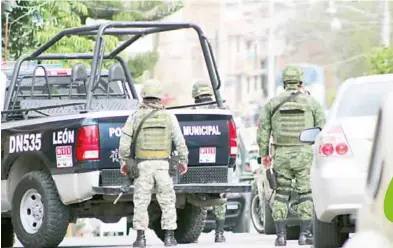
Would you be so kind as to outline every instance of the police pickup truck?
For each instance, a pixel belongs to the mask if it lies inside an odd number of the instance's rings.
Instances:
[[[129,115],[137,108],[139,101],[133,83],[132,75],[125,62],[118,54],[140,37],[153,33],[186,28],[194,29],[198,36],[214,91],[216,101],[208,103],[221,107],[223,102],[219,93],[220,82],[210,45],[199,27],[189,23],[113,22],[64,30],[31,54],[23,56],[16,63],[11,81],[7,89],[1,128],[1,146],[2,162],[1,173],[2,247],[13,246],[14,232],[24,247],[57,247],[65,236],[69,223],[75,222],[77,218],[96,218],[107,223],[117,222],[120,218],[133,216],[132,187],[114,204],[126,180],[119,172],[118,146],[121,129]],[[175,233],[178,243],[191,243],[197,240],[203,229],[206,216],[206,207],[222,204],[221,196],[226,193],[250,192],[251,186],[231,182],[237,153],[236,130],[232,115],[229,111],[221,109],[210,109],[196,110],[183,108],[191,105],[171,109],[179,120],[189,151],[189,169],[186,175],[173,177],[177,199],[178,228]],[[69,75],[48,75],[44,66],[37,65],[44,71],[43,76],[29,75],[19,76],[22,62],[33,60],[58,60],[87,59],[92,61],[90,74],[83,64],[77,63],[73,65]],[[94,52],[90,54],[49,54],[43,53],[66,35],[80,35],[97,34]],[[162,241],[164,233],[160,225],[161,211],[153,194],[149,210],[150,227]],[[124,42],[110,53],[104,53],[103,34],[132,35],[130,40]],[[110,67],[108,75],[100,72],[103,59],[111,59],[119,61]]]

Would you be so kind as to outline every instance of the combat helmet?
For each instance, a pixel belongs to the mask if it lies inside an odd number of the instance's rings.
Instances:
[[[284,85],[289,84],[295,84],[302,83],[304,80],[304,72],[300,66],[294,65],[288,65],[284,70],[282,76],[282,80]]]
[[[161,100],[163,97],[163,91],[161,83],[157,80],[152,79],[145,81],[145,82],[141,90],[141,97],[144,98],[156,98]]]
[[[211,96],[213,95],[213,92],[211,87],[208,81],[202,80],[198,80],[194,83],[192,91],[192,96],[194,99],[204,95]]]

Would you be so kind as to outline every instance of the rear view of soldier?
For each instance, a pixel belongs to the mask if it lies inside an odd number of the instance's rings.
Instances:
[[[172,149],[172,140],[175,145],[179,155],[180,165],[180,173],[183,174],[187,172],[188,156],[188,150],[177,119],[174,115],[167,112],[161,102],[162,96],[162,91],[161,84],[154,80],[148,80],[144,85],[141,94],[143,101],[142,105],[139,110],[129,117],[122,130],[122,134],[120,140],[119,152],[122,160],[121,165],[121,172],[126,176],[131,170],[134,180],[134,191],[133,200],[134,206],[133,227],[137,232],[137,237],[132,247],[146,247],[145,231],[148,227],[149,219],[147,210],[151,200],[152,187],[156,187],[157,192],[156,197],[162,211],[161,224],[162,230],[165,230],[165,237],[164,242],[165,246],[173,246],[177,245],[173,231],[177,229],[177,217],[175,204],[176,198],[172,179],[169,173],[169,160]],[[134,142],[135,146],[135,165],[131,167],[126,165],[127,161],[130,157],[130,146],[133,141],[134,135],[138,136]],[[139,135],[135,133],[143,119],[144,121],[141,126]]]
[[[277,190],[273,205],[273,217],[276,226],[277,236],[275,242],[275,246],[286,246],[286,222],[288,214],[288,202],[292,189],[292,180],[296,178],[296,184],[295,189],[299,196],[299,201],[296,209],[301,222],[301,230],[298,241],[299,245],[313,245],[313,238],[311,229],[313,210],[313,204],[310,183],[310,171],[313,157],[311,145],[302,144],[299,140],[299,135],[304,128],[321,127],[325,124],[325,116],[321,105],[310,95],[302,91],[302,85],[304,76],[304,72],[300,67],[294,66],[289,66],[283,72],[283,81],[285,91],[272,99],[267,103],[261,114],[257,135],[257,139],[264,166],[268,168],[271,166],[271,159],[269,155],[269,142],[271,135],[273,136],[274,154],[274,169],[277,173]]]
[[[202,80],[198,80],[193,86],[192,92],[192,96],[196,104],[201,103],[209,102],[213,101],[213,92],[210,83]],[[218,206],[214,206],[213,210],[213,214],[214,214],[216,219],[215,242],[219,243],[221,242],[225,242],[224,232],[224,228],[226,211],[226,202],[223,204]],[[204,105],[195,107],[194,108],[206,109],[210,109],[215,108],[216,105]]]

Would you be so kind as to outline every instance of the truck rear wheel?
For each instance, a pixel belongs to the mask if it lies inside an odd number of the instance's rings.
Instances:
[[[207,212],[205,208],[195,206],[187,202],[184,209],[177,209],[177,229],[175,232],[175,237],[178,243],[181,244],[195,243],[198,239],[204,228]],[[152,227],[157,236],[160,240],[164,241],[164,232],[161,228],[160,217],[154,223]]]
[[[43,171],[33,171],[24,175],[15,190],[12,201],[12,223],[18,238],[24,247],[30,247],[34,248],[41,247],[56,247],[61,243],[65,236],[70,218],[70,213],[69,208],[62,203],[60,199],[55,185],[51,177]]]
[[[2,218],[1,221],[1,247],[7,247],[5,248],[13,247],[15,240],[14,236],[14,232],[11,220],[11,218]]]

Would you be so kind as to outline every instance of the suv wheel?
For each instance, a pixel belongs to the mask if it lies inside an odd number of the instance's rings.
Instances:
[[[264,233],[264,210],[265,210],[263,202],[264,202],[263,199],[261,203],[258,193],[257,194],[253,194],[253,197],[251,203],[251,219],[254,227],[257,232],[261,234]]]
[[[43,171],[33,171],[24,175],[15,190],[12,201],[12,223],[14,227],[16,235],[24,247],[56,247],[61,243],[65,236],[70,218],[70,213],[69,208],[62,203],[60,199],[55,185],[51,177]]]
[[[333,248],[342,247],[342,246],[349,237],[349,233],[341,233],[340,230],[340,226],[338,222],[336,221],[331,222],[333,223],[327,223],[319,221],[316,216],[315,212],[314,211],[313,222],[314,245],[315,248]]]

